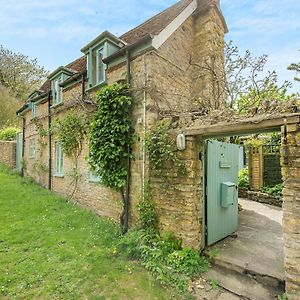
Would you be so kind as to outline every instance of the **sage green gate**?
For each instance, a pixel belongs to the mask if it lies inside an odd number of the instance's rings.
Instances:
[[[207,156],[206,165],[206,224],[207,244],[210,245],[230,235],[237,230],[238,224],[238,176],[239,154],[239,145],[232,144],[208,140],[206,143],[206,150]]]
[[[16,139],[16,170],[19,172],[21,172],[22,168],[22,160],[23,142],[23,135],[22,133],[18,133]]]

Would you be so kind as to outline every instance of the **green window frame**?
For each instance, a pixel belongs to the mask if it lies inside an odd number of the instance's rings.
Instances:
[[[89,49],[89,51],[86,56],[87,58],[87,68],[88,78],[89,88],[92,88],[106,83],[107,78],[106,69],[106,64],[102,62],[104,58],[107,57],[108,53],[108,46],[107,41],[99,46],[92,48]]]
[[[64,174],[64,161],[63,156],[62,145],[58,142],[56,142],[55,145],[55,176],[60,177],[62,177]]]
[[[59,85],[62,81],[62,75],[52,80],[52,89],[53,105],[57,105],[62,103],[63,101],[63,96],[62,89]]]
[[[29,158],[35,158],[36,151],[35,142],[35,138],[33,138],[29,140]]]
[[[104,56],[104,47],[100,48],[101,49],[96,50],[96,84],[100,84],[104,82],[105,82],[106,78],[105,65],[102,60],[103,60]]]
[[[94,183],[101,182],[102,180],[101,176],[99,176],[94,172],[96,171],[90,170],[89,175],[89,181],[92,182],[96,182]]]
[[[32,118],[35,118],[37,115],[37,107],[36,103],[32,103]]]
[[[29,158],[35,158],[36,151],[35,142],[35,138],[31,138],[30,140],[29,138]]]

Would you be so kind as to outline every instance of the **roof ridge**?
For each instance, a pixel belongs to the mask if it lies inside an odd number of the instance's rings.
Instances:
[[[182,0],[178,1],[171,6],[167,8],[159,13],[153,16],[137,26],[126,32],[119,37],[121,39],[126,35],[143,26],[148,23],[150,23],[153,19],[158,17],[168,11],[181,4],[181,3],[187,1],[185,2],[191,1],[192,3],[192,0]]]

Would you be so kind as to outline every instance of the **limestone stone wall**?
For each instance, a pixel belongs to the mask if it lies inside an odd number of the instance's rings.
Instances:
[[[156,208],[159,218],[159,224],[160,230],[166,232],[171,231],[178,237],[182,239],[184,245],[200,249],[203,242],[202,238],[203,212],[203,204],[201,200],[202,196],[202,161],[198,159],[202,146],[201,140],[193,137],[187,137],[186,144],[186,150],[177,153],[178,157],[184,162],[186,173],[182,175],[176,174],[172,166],[166,167],[163,171],[163,176],[151,176],[151,185]],[[153,174],[150,169],[150,174]]]
[[[193,72],[193,100],[205,109],[217,109],[223,106],[225,96],[223,82],[224,84],[224,40],[225,28],[217,8],[212,8],[208,11],[202,12],[195,16],[194,17],[194,29],[195,33],[194,44],[194,50],[192,60],[194,65]]]
[[[286,292],[289,300],[298,300],[300,296],[300,130],[298,130],[289,132],[288,137],[288,164],[285,166],[282,156],[282,171],[284,183],[283,198],[283,221],[284,243],[285,264],[286,276]],[[284,153],[283,148],[281,153]]]
[[[7,166],[12,169],[14,169],[16,166],[16,142],[12,141],[0,141],[0,163],[1,163]]]

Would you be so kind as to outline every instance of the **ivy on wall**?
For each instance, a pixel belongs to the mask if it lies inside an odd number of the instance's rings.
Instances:
[[[150,169],[155,171],[158,176],[164,176],[164,168],[169,166],[179,175],[184,175],[186,170],[184,163],[178,158],[174,149],[174,143],[168,132],[168,127],[165,123],[161,122],[146,133],[145,140],[145,148],[147,152],[149,157]]]
[[[133,157],[127,149],[130,149],[134,140],[130,111],[132,100],[128,93],[127,85],[114,84],[101,89],[96,95],[96,110],[91,125],[89,135],[89,164],[98,176],[100,176],[104,185],[122,191],[126,182],[127,172],[127,159]]]
[[[81,175],[78,170],[78,165],[79,157],[82,153],[83,145],[88,128],[88,120],[85,114],[77,111],[74,109],[68,113],[61,119],[57,119],[54,125],[54,130],[56,134],[57,141],[61,144],[63,152],[65,154],[73,159],[74,165],[73,169],[67,174],[72,180],[71,184],[74,188],[69,197],[71,199],[76,192]]]
[[[46,139],[49,133],[48,130],[46,130],[40,120],[36,117],[35,116],[32,120],[32,122],[35,126],[39,136],[38,142],[42,148],[46,147],[47,143],[47,139]],[[41,154],[42,156],[42,153]]]

